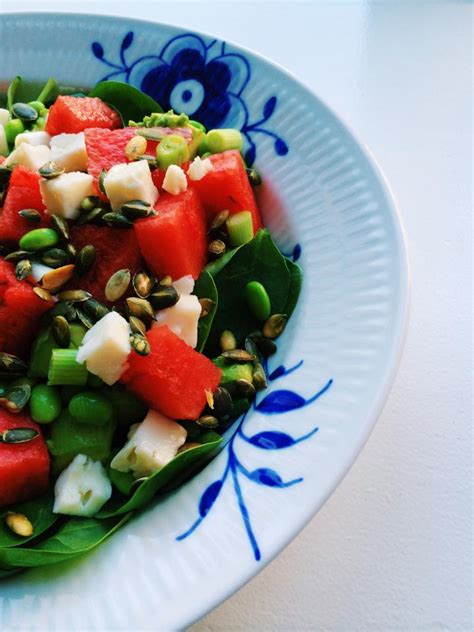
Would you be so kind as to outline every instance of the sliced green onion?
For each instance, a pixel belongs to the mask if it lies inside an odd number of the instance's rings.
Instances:
[[[234,248],[247,243],[254,237],[253,226],[253,219],[250,211],[242,211],[233,215],[232,215],[227,219],[226,224],[229,235],[230,243]]]
[[[241,150],[243,146],[243,138],[241,132],[236,129],[228,128],[230,129],[214,129],[209,131],[206,136],[207,149],[213,153],[220,153],[229,150],[236,149]]]
[[[86,366],[78,363],[76,360],[77,350],[73,349],[53,349],[48,374],[48,385],[75,385],[82,386],[87,383],[88,374]]]
[[[21,76],[16,76],[12,81],[9,86],[7,92],[7,108],[12,115],[12,108],[15,101],[15,96],[16,92],[22,81]]]
[[[156,154],[159,168],[165,171],[169,165],[179,165],[188,160],[189,156],[188,145],[185,138],[177,134],[173,134],[165,137],[161,140],[156,150]]]
[[[245,295],[247,304],[251,312],[256,319],[260,321],[264,321],[268,319],[271,314],[271,305],[270,298],[266,289],[260,282],[253,281],[246,284]]]
[[[190,125],[205,133],[206,133],[206,129],[204,125],[198,121],[193,120],[189,120],[189,125]]]
[[[49,78],[36,100],[44,104],[53,97],[54,93],[57,91],[58,87],[57,81],[53,78]]]

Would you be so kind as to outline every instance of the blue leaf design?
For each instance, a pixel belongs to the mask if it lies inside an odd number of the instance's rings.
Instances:
[[[130,47],[133,41],[134,35],[135,34],[131,31],[127,33],[123,39],[121,46],[121,51],[122,53]]]
[[[283,487],[284,484],[279,474],[275,470],[267,468],[260,468],[251,472],[248,476],[253,481],[266,486],[273,487]]]
[[[295,392],[287,390],[277,390],[272,392],[268,395],[257,405],[256,409],[265,414],[278,414],[288,412],[302,407],[306,404],[306,400]]]
[[[93,42],[91,48],[92,46],[92,51],[94,55],[97,59],[102,59],[104,55],[104,50],[102,46],[99,42]]]
[[[287,448],[295,444],[295,440],[289,435],[281,432],[273,431],[264,431],[249,438],[248,443],[265,450],[275,450]]]
[[[288,147],[284,141],[280,138],[278,138],[275,142],[274,147],[276,152],[279,156],[283,156],[287,154],[289,150]]]
[[[294,262],[298,261],[301,255],[302,249],[300,244],[296,244],[293,250],[293,252],[292,257]]]
[[[247,151],[244,156],[245,162],[249,168],[252,166],[255,160],[256,154],[256,150],[255,145],[252,145]]]
[[[273,113],[275,109],[277,101],[277,97],[275,96],[271,96],[267,101],[264,106],[263,112],[263,116],[265,120],[269,119]]]
[[[284,366],[280,364],[275,370],[271,372],[269,376],[269,380],[274,380],[284,375],[285,375],[286,371]]]
[[[221,490],[223,484],[221,480],[217,480],[207,487],[207,488],[202,495],[199,504],[199,512],[200,516],[204,518],[211,509]]]

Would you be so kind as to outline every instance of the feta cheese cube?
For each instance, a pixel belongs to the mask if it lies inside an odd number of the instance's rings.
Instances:
[[[17,148],[24,143],[29,144],[35,146],[49,146],[51,137],[47,132],[41,131],[34,131],[32,132],[24,132],[17,135],[15,139],[15,148]]]
[[[44,275],[54,270],[50,267],[38,262],[32,261],[32,271],[31,275],[37,283],[42,279]]]
[[[178,194],[187,190],[187,181],[186,176],[183,170],[179,166],[175,165],[170,165],[167,169],[165,175],[162,186],[164,190],[174,195],[178,195]]]
[[[156,322],[158,326],[166,325],[180,338],[190,346],[194,348],[197,346],[198,336],[198,323],[201,313],[201,306],[196,295],[181,295],[179,299],[175,305],[169,308],[161,310],[156,314]]]
[[[190,165],[187,173],[190,179],[195,181],[200,180],[205,176],[208,172],[213,170],[213,165],[209,158],[205,158],[203,161],[198,155]]]
[[[75,134],[70,134],[64,133],[51,137],[51,158],[59,167],[63,167],[66,172],[83,171],[87,171],[87,156],[85,140],[85,136],[83,132]]]
[[[7,156],[9,152],[8,144],[4,127],[1,123],[0,126],[0,156]]]
[[[128,366],[127,360],[131,350],[129,324],[118,312],[110,312],[98,321],[86,334],[78,350],[76,360],[81,364],[85,363],[88,371],[100,377],[106,384],[111,385],[117,382]]]
[[[158,200],[158,190],[153,183],[149,166],[145,160],[139,160],[137,161],[113,166],[108,172],[104,180],[104,185],[107,196],[111,204],[113,211],[119,211],[122,205],[131,200],[141,200],[152,205]]]
[[[163,467],[174,458],[178,450],[185,442],[187,434],[185,429],[179,424],[156,411],[150,410],[144,420],[139,424],[132,426],[128,436],[128,442],[117,454],[111,462],[111,468],[123,472],[133,471],[134,476],[138,478],[149,475]]]
[[[49,147],[42,145],[37,146],[26,143],[22,143],[19,147],[12,151],[4,163],[6,167],[12,164],[18,164],[36,172],[46,163],[51,160],[51,153]]]
[[[5,125],[10,119],[10,114],[8,110],[4,108],[0,108],[0,125]]]
[[[40,181],[40,189],[43,200],[50,214],[57,214],[68,219],[73,219],[77,218],[80,212],[80,204],[83,198],[95,193],[92,176],[81,172],[73,172],[71,173],[65,173],[53,179]],[[21,145],[17,152],[23,147],[29,147],[26,145]]]
[[[187,295],[191,294],[194,288],[194,280],[192,275],[186,275],[175,281],[174,280],[172,284],[180,295]]]
[[[55,485],[55,499],[53,509],[54,513],[77,516],[92,516],[98,512],[111,496],[112,492],[112,486],[101,463],[93,460],[82,454],[78,454],[67,468],[60,474]]]

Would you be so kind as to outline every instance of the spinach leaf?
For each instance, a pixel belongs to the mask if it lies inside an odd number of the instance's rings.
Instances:
[[[290,274],[290,285],[285,309],[283,313],[290,315],[295,309],[301,290],[303,281],[303,277],[301,269],[298,265],[289,259],[286,259],[286,264]]]
[[[215,277],[229,262],[237,252],[242,246],[239,246],[230,250],[229,250],[223,255],[212,261],[205,266],[205,270],[213,277]]]
[[[197,351],[202,351],[207,340],[218,305],[218,295],[215,283],[209,271],[203,270],[195,284],[193,293],[199,298],[207,298],[212,300],[214,304],[208,315],[199,319],[198,326],[198,338]]]
[[[15,568],[1,567],[0,565],[0,580],[9,577],[14,574],[18,573],[24,569],[21,567],[17,568]]]
[[[294,308],[294,300],[288,301],[289,294],[292,278],[288,267],[286,258],[281,254],[267,230],[259,230],[254,238],[238,250],[226,265],[214,278],[219,296],[219,304],[204,352],[211,358],[220,354],[219,339],[223,329],[229,329],[234,333],[238,345],[242,345],[246,335],[252,331],[261,327],[261,323],[255,319],[247,307],[245,299],[245,287],[249,281],[259,281],[264,285],[270,297],[272,313],[288,313],[289,317],[292,311],[286,312],[286,308]]]
[[[124,125],[127,126],[130,120],[140,121],[146,116],[156,112],[163,112],[161,106],[152,98],[130,85],[124,83],[112,81],[104,81],[97,84],[90,93],[90,96],[100,98],[106,103],[114,108],[119,113],[122,118]]]
[[[21,567],[32,567],[55,563],[76,557],[91,550],[101,543],[128,520],[131,516],[127,515],[119,518],[111,518],[107,520],[98,520],[94,518],[85,518],[71,517],[52,535],[38,544],[27,547],[13,547],[0,550],[0,566]]]
[[[52,509],[54,500],[52,492],[39,498],[9,507],[8,510],[17,512],[23,514],[29,519],[33,526],[33,535],[29,537],[22,537],[15,534],[6,526],[5,520],[6,510],[0,516],[0,548],[19,546],[26,543],[42,534],[56,522],[58,515],[52,513]]]
[[[180,453],[168,464],[145,480],[136,490],[131,497],[122,496],[114,498],[97,514],[97,518],[107,518],[135,510],[141,508],[151,501],[154,496],[165,487],[175,487],[207,461],[219,447],[222,441],[222,437],[212,431],[208,431],[200,434],[198,441],[202,444]],[[127,483],[125,477],[121,477],[121,488],[125,489]],[[128,475],[128,490],[134,481],[132,475]]]

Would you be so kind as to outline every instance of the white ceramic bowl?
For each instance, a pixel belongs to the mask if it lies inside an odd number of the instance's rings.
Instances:
[[[150,92],[163,106],[185,111],[209,126],[236,126],[245,134],[247,159],[253,161],[265,180],[258,197],[266,222],[283,251],[298,259],[306,275],[300,304],[270,364],[272,382],[252,412],[229,433],[227,446],[204,470],[177,491],[155,503],[94,552],[77,561],[31,571],[3,582],[0,588],[0,621],[5,629],[91,630],[174,629],[185,627],[209,611],[257,573],[297,534],[329,496],[355,459],[368,436],[387,397],[397,367],[407,316],[408,290],[407,262],[402,232],[392,197],[373,159],[327,106],[285,71],[252,52],[207,36],[159,24],[96,16],[48,14],[2,15],[1,81],[17,75],[44,80],[53,75],[66,84],[90,86],[106,77],[127,81]]]

